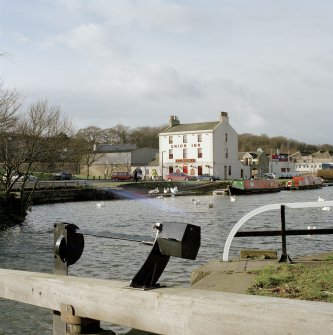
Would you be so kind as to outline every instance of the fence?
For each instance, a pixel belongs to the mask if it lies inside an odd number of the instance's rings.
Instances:
[[[292,209],[297,208],[330,208],[330,206],[333,206],[333,201],[318,201],[316,202],[287,203],[285,204],[272,204],[260,207],[250,212],[240,219],[235,225],[230,232],[227,238],[223,253],[223,261],[228,261],[229,257],[229,252],[232,241],[234,237],[265,236],[281,236],[282,248],[282,253],[280,261],[286,261],[291,260],[287,253],[287,248],[286,235],[303,235],[326,234],[333,234],[333,229],[322,229],[300,230],[286,230],[285,213],[285,209],[288,208]],[[238,231],[248,220],[257,215],[263,212],[280,209],[281,213],[281,230],[257,231],[244,231],[240,232]]]

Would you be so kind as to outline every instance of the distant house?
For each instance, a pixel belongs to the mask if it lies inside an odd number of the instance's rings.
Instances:
[[[287,153],[276,153],[270,155],[269,172],[275,173],[279,176],[286,173],[294,173],[295,171],[295,166],[293,156]]]
[[[302,174],[316,174],[320,170],[325,169],[325,167],[331,165],[333,162],[333,154],[327,151],[319,151],[314,153],[305,153],[297,152],[291,155],[295,164],[295,171]]]
[[[94,149],[96,156],[96,158],[89,170],[90,177],[101,178],[105,179],[110,178],[113,172],[121,171],[128,172],[132,172],[138,167],[142,169],[144,176],[145,176],[144,170],[148,163],[154,160],[159,150],[148,148],[139,148],[134,144],[98,144]]]
[[[260,149],[256,150],[258,151],[250,152],[239,152],[238,156],[240,161],[246,166],[249,166],[251,171],[249,176],[244,176],[247,177],[256,178],[263,175],[264,173],[268,173],[269,171],[269,159],[267,155]]]

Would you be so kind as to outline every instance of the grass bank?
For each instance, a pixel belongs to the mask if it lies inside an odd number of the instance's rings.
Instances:
[[[275,266],[268,266],[258,270],[250,271],[256,275],[253,284],[248,291],[250,294],[267,296],[290,298],[305,300],[333,302],[333,253],[332,253],[319,260],[308,262],[303,262],[292,264],[279,264]]]

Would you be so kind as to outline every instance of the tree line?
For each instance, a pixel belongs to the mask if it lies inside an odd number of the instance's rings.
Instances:
[[[89,142],[101,144],[136,144],[138,148],[142,148],[147,147],[157,149],[159,148],[158,134],[160,133],[168,127],[167,125],[162,125],[155,127],[144,127],[132,128],[119,124],[114,127],[103,129],[98,127],[92,126],[79,130],[77,135]],[[260,148],[267,153],[276,152],[277,150],[282,153],[294,153],[298,151],[305,153],[312,153],[318,151],[326,151],[333,152],[333,144],[323,144],[319,145],[309,144],[281,136],[270,137],[266,134],[256,135],[248,133],[238,135],[238,148],[239,152],[252,152]]]

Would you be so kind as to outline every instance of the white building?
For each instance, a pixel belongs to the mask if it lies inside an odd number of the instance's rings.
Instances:
[[[216,175],[223,179],[236,179],[243,178],[250,175],[250,171],[248,166],[244,166],[238,159],[238,135],[229,123],[228,113],[221,112],[219,121],[187,124],[181,124],[177,116],[171,116],[169,122],[169,127],[159,134],[159,156],[160,172],[162,176],[174,172],[183,172],[187,174],[196,176],[204,174]]]
[[[330,152],[326,151],[320,151],[313,153],[303,153],[297,152],[291,156],[295,162],[295,171],[301,174],[316,174],[320,170],[325,169],[325,165],[326,166],[333,163],[333,157]]]

